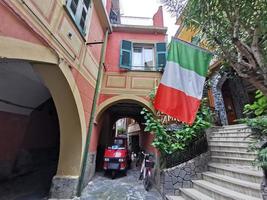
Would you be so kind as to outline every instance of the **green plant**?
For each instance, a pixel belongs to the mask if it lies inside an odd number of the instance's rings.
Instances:
[[[257,90],[256,93],[255,97],[255,101],[251,104],[249,104],[245,105],[243,113],[248,115],[251,114],[255,114],[253,115],[258,116],[262,115],[267,114],[267,98],[261,91]]]
[[[162,153],[170,154],[178,150],[183,150],[195,140],[200,137],[204,135],[204,130],[211,126],[212,118],[211,112],[207,104],[207,99],[203,99],[199,110],[197,114],[195,122],[191,126],[180,122],[180,129],[173,131],[169,131],[166,125],[162,124],[160,120],[155,115],[144,108],[141,113],[146,121],[145,125],[146,125],[145,131],[155,134],[154,140],[152,144],[154,146]]]
[[[265,170],[267,170],[267,147],[266,147],[264,148],[263,148],[258,152],[257,157],[254,163],[255,163],[255,165],[264,169]]]
[[[117,130],[119,134],[123,134],[126,130],[122,127],[118,128]]]
[[[267,170],[267,147],[266,149],[265,145],[267,142],[267,100],[266,96],[262,95],[264,94],[258,90],[257,89],[255,97],[255,101],[251,104],[247,104],[244,108],[244,112],[248,117],[243,119],[237,120],[240,122],[245,123],[251,128],[253,132],[252,133],[254,140],[254,142],[250,144],[248,151],[253,151],[257,153],[257,156],[253,163],[255,165],[261,167],[265,170]],[[254,118],[248,118],[252,116],[254,116]]]

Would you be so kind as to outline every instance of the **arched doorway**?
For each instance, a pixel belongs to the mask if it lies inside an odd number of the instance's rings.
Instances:
[[[56,173],[59,155],[60,137],[58,114],[52,96],[48,89],[44,84],[39,74],[35,73],[30,63],[25,61],[8,59],[0,61],[0,140],[0,165],[1,169],[0,176],[0,197],[6,199],[14,199],[18,198],[25,199],[41,199],[48,196],[52,179]]]
[[[255,89],[250,89],[251,85],[249,84],[243,79],[229,72],[227,74],[226,72],[222,74],[216,72],[211,78],[211,88],[214,99],[215,109],[219,122],[219,124],[223,125],[234,124],[238,122],[236,120],[244,117],[243,113],[243,109],[245,105],[251,101],[249,97],[251,93],[251,91],[255,91]]]
[[[140,113],[143,107],[145,107],[153,113],[153,109],[150,103],[144,98],[132,95],[122,95],[113,97],[100,104],[98,108],[96,117],[96,121],[90,145],[90,153],[95,154],[97,158],[93,164],[91,176],[93,175],[95,170],[102,170],[102,163],[104,150],[107,146],[111,145],[116,134],[116,129],[114,125],[119,119],[127,119],[131,118],[136,125],[137,123],[140,129],[138,135],[139,145],[138,143],[139,148],[144,149],[145,151],[155,155],[155,161],[159,158],[156,150],[151,144],[153,139],[153,135],[149,133],[144,132],[144,124],[145,122],[142,115]],[[127,125],[127,130],[129,127]]]
[[[22,184],[20,191],[27,196],[27,185],[23,178],[25,178],[30,182],[31,186],[29,190],[30,195],[39,195],[36,199],[48,196],[49,189],[51,185],[50,193],[53,198],[69,198],[75,196],[80,172],[85,133],[86,131],[83,109],[81,101],[75,81],[67,65],[62,66],[54,64],[39,63],[13,58],[13,59],[0,59],[0,80],[1,84],[0,117],[1,140],[0,157],[0,168],[1,189],[9,188],[7,180],[13,179],[16,184],[15,179]],[[14,194],[14,183],[12,187],[13,194],[19,195],[19,190]],[[39,179],[38,184],[34,184],[34,179]],[[44,171],[40,174],[38,174],[40,170]],[[33,173],[34,178],[30,178]],[[38,190],[35,194],[34,189]]]

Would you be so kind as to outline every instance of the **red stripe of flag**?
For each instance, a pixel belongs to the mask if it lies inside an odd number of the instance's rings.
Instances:
[[[185,122],[191,125],[194,121],[196,116],[196,109],[197,111],[200,105],[200,100],[193,97],[187,95],[183,92],[179,90],[168,87],[163,84],[160,84],[158,88],[154,103],[154,105],[155,109],[180,120],[180,121]]]

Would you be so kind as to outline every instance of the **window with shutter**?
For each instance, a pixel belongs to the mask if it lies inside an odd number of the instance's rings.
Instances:
[[[132,63],[131,64],[132,60],[132,42],[126,40],[122,40],[121,44],[120,61],[120,67],[123,68],[127,69],[131,69]]]
[[[157,43],[156,46],[157,63],[157,70],[159,70],[159,71],[163,69],[165,67],[166,63],[166,43]]]
[[[121,43],[120,56],[120,68],[129,69],[127,70],[149,71],[161,71],[164,67],[166,63],[166,43],[155,43],[157,44],[149,43],[133,43],[130,41],[124,40],[123,39]]]
[[[67,0],[66,5],[67,10],[68,10],[71,17],[77,26],[80,32],[84,35],[86,34],[86,23],[88,16],[88,14],[90,7],[91,0]]]

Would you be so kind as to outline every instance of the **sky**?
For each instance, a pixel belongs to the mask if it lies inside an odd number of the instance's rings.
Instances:
[[[160,0],[120,0],[121,4],[121,8],[124,16],[131,16],[148,17],[152,18],[158,9],[159,6],[161,5]],[[168,37],[169,42],[170,40],[170,39],[176,32],[178,28],[178,26],[174,24],[176,20],[175,17],[171,17],[170,13],[168,13],[163,7],[164,23],[165,27],[168,27],[168,33],[167,31]]]

